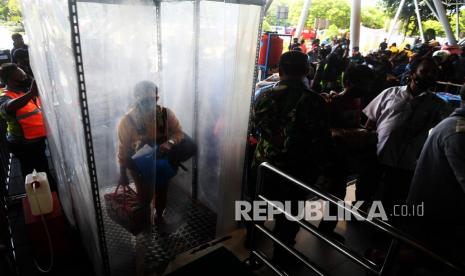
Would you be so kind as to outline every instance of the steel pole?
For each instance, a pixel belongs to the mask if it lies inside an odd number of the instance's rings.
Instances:
[[[449,43],[449,45],[457,45],[457,41],[456,41],[451,29],[451,27],[447,17],[445,9],[441,0],[433,0],[434,5],[436,9],[439,19],[443,27],[446,34],[447,39]]]
[[[418,2],[417,0],[414,0],[415,11],[417,19],[420,35],[422,42],[426,42],[425,39],[425,37],[423,31],[421,18],[420,13]]]
[[[403,7],[405,3],[405,0],[401,0],[401,1],[395,15],[390,28],[388,36],[388,43],[390,43],[390,40],[396,24],[397,22]]]
[[[301,12],[300,18],[294,36],[295,37],[299,38],[304,26],[307,19],[311,2],[311,0],[305,0],[303,8]]]
[[[432,5],[429,2],[429,0],[424,0],[424,1],[432,13],[439,22],[439,17],[436,12]]]

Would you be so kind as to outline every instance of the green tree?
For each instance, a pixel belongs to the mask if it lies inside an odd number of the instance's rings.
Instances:
[[[0,0],[0,20],[5,21],[9,20],[8,19],[8,15],[9,11],[7,4],[8,4],[6,0]]]
[[[19,23],[21,22],[22,18],[19,1],[17,0],[0,0],[0,20],[4,21],[8,21],[12,22]]]
[[[8,4],[7,5],[9,12],[9,16],[8,21],[19,23],[22,21],[22,17],[19,0],[8,0]]]
[[[465,10],[461,10],[463,11],[460,11],[459,18],[460,36],[458,37],[462,38],[464,37],[465,29]],[[455,34],[456,26],[456,14],[452,14],[451,16],[450,14],[449,22],[450,22],[453,33]]]
[[[350,2],[346,0],[334,0],[330,1],[326,0],[312,0],[311,3],[308,16],[305,27],[314,27],[315,19],[320,18],[329,20],[330,25],[333,25],[339,29],[348,29],[350,25],[350,10],[351,12]],[[282,25],[297,25],[302,11],[304,0],[290,1],[292,0],[281,0],[273,2],[264,20],[270,25],[277,25],[276,14],[278,5],[287,5],[289,8],[289,17],[287,21],[279,23]],[[372,28],[383,28],[386,17],[384,14],[384,9],[381,7],[362,8],[362,25]]]
[[[445,34],[444,30],[441,24],[441,23],[436,20],[425,20],[422,25],[424,30],[431,29],[433,29],[435,32],[436,36],[444,36]]]
[[[283,26],[289,26],[288,20],[280,20],[280,22],[278,22],[277,17],[277,7],[280,6],[289,6],[292,1],[290,0],[276,0],[278,1],[273,1],[266,15],[265,14],[264,22],[270,26],[274,26],[278,25]]]
[[[330,25],[327,30],[325,30],[322,36],[322,38],[323,40],[327,38],[332,38],[339,35],[340,31],[338,27],[337,26],[333,24],[334,25]]]
[[[265,32],[271,31],[272,30],[271,26],[267,21],[263,21],[262,30]]]
[[[370,28],[376,29],[380,29],[384,27],[385,23],[385,22],[387,18],[384,11],[381,7],[370,7],[366,8],[362,8],[361,13],[361,22],[363,26]]]
[[[316,18],[327,19],[331,22],[329,23],[338,27],[338,28],[345,29],[349,28],[350,24],[350,6],[348,0],[334,0],[330,1],[326,0],[313,0],[310,5],[309,14],[306,23],[306,27],[313,27],[315,22]],[[289,7],[289,23],[293,25],[297,25],[303,6],[303,0],[299,0],[293,2]]]

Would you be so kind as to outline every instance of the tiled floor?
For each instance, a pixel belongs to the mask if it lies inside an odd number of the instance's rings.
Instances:
[[[162,228],[154,227],[148,231],[142,233],[135,237],[109,218],[105,210],[104,213],[104,218],[107,244],[108,248],[112,275],[135,275],[136,272],[146,274],[156,271],[160,272],[164,270],[170,260],[175,256],[189,249],[200,245],[213,239],[215,235],[216,218],[216,214],[207,208],[195,202],[186,194],[175,185],[169,188],[167,211],[165,217],[166,223]],[[114,187],[102,190],[101,195],[113,191]]]

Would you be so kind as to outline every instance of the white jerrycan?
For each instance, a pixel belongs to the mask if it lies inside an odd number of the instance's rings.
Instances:
[[[35,169],[32,174],[27,174],[25,181],[25,188],[28,200],[30,204],[32,215],[36,216],[53,212],[53,202],[50,188],[47,176],[45,172],[38,172],[37,173]]]

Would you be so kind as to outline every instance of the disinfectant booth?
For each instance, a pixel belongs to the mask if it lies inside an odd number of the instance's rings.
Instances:
[[[240,199],[241,195],[250,107],[256,72],[257,51],[263,0],[194,1],[108,0],[57,1],[53,0],[23,0],[24,23],[29,40],[30,60],[39,89],[47,125],[49,146],[57,177],[59,196],[68,221],[79,230],[97,275],[134,275],[140,262],[145,271],[156,270],[173,256],[235,228],[234,201]],[[185,133],[193,138],[197,146],[197,154],[183,164],[186,170],[180,170],[170,182],[167,196],[166,225],[163,234],[153,231],[147,234],[133,235],[109,218],[106,209],[104,195],[114,192],[121,176],[118,161],[119,134],[118,127],[122,118],[135,106],[135,86],[142,81],[150,81],[158,87],[159,104],[172,110]]]

